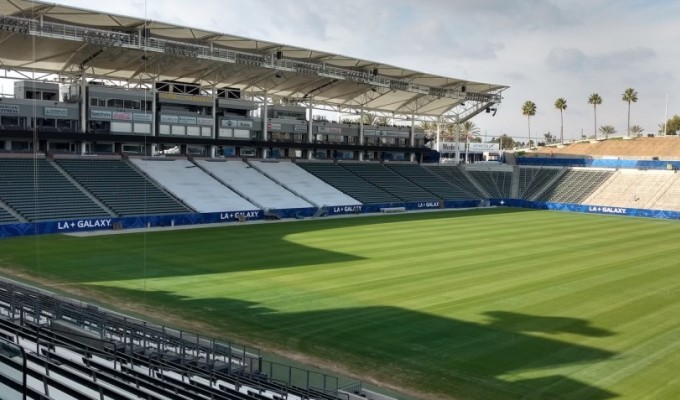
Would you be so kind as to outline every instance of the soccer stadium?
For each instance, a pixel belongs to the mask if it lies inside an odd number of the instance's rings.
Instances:
[[[680,141],[673,135],[585,140],[567,145],[506,152],[496,143],[439,142],[440,125],[462,123],[497,110],[507,86],[423,73],[382,63],[149,20],[27,0],[0,0],[0,63],[6,77],[12,75],[14,94],[0,96],[0,399],[178,399],[340,400],[441,399],[680,399],[680,269],[680,173]],[[329,120],[319,109],[357,117],[352,120]],[[419,122],[434,123],[437,134],[428,133]]]

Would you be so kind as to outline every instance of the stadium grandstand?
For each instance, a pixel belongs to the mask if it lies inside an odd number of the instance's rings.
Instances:
[[[497,163],[426,163],[439,157],[427,144],[431,140],[416,122],[462,123],[498,105],[507,86],[434,75],[355,58],[176,25],[34,1],[0,0],[0,64],[14,82],[14,93],[0,96],[0,239],[18,236],[268,220],[323,218],[328,216],[504,206],[675,219],[680,219],[680,141],[669,136],[586,142],[503,156],[497,146],[489,148],[501,158]],[[31,399],[128,398],[171,399],[389,399],[356,383],[341,384],[336,377],[270,362],[261,356],[259,350],[133,318],[4,279],[0,283],[0,392]],[[314,114],[321,111],[357,115],[357,122],[329,121]],[[366,113],[390,117],[391,124],[369,125],[362,118]],[[457,156],[471,148],[454,144]]]

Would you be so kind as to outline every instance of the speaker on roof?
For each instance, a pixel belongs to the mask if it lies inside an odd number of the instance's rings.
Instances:
[[[461,87],[461,92],[466,92],[466,87],[467,86],[463,85]]]
[[[276,54],[276,59],[280,59],[278,60],[282,59],[282,55],[283,57],[282,51],[277,51]]]
[[[378,68],[374,68],[372,72],[373,72],[373,75],[378,75]]]

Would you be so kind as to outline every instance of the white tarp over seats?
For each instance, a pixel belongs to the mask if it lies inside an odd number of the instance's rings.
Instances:
[[[242,195],[251,201],[266,209],[309,208],[314,206],[304,200],[244,162],[240,160],[215,161],[211,160],[196,160],[196,163]]]
[[[254,210],[258,208],[209,175],[186,159],[172,159],[160,158],[156,159],[140,158],[131,158],[130,161],[143,171],[160,185],[197,211],[204,213],[213,212],[236,211]]]
[[[262,161],[252,160],[251,164],[270,177],[304,198],[311,202],[318,207],[329,206],[339,206],[362,205],[360,202],[321,180],[290,161]]]

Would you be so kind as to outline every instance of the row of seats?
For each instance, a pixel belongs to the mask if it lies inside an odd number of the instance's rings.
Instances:
[[[649,171],[540,167],[520,167],[515,181],[511,171],[497,169],[465,169],[454,166],[423,166],[415,164],[403,164],[300,162],[257,160],[244,161],[238,160],[199,160],[192,162],[183,158],[133,159],[129,162],[118,159],[74,158],[57,158],[54,162],[39,158],[0,158],[0,223],[25,222],[101,217],[175,214],[263,209],[311,208],[338,206],[516,197],[526,200],[675,210],[680,208],[676,200],[677,182],[671,171]],[[16,214],[21,215],[25,220],[17,220]]]
[[[2,280],[0,281],[0,367],[5,378],[0,387],[6,389],[1,395],[9,395],[8,387],[21,389],[22,376],[26,375],[28,398],[80,399],[85,398],[135,398],[175,400],[206,399],[245,400],[249,399],[272,400],[329,400],[348,397],[337,386],[337,377],[322,375],[323,386],[319,387],[309,382],[301,387],[300,382],[269,377],[258,351],[157,325],[107,312],[98,308]],[[26,359],[27,371],[22,371],[21,357]]]

